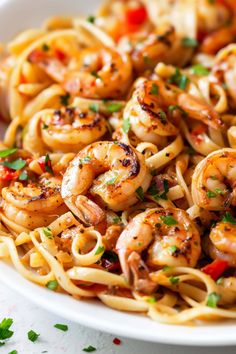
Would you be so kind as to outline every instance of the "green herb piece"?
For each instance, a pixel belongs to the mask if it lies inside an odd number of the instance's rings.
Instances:
[[[213,180],[218,180],[218,177],[213,175],[209,177]]]
[[[236,221],[234,217],[228,212],[226,212],[222,219],[223,222],[227,222],[232,224],[236,224]]]
[[[100,77],[97,72],[98,71],[94,70],[91,72],[91,75],[95,77],[96,78],[100,78]]]
[[[61,105],[66,106],[70,105],[69,104],[70,95],[71,94],[67,93],[64,95],[60,96],[60,101]]]
[[[169,282],[170,280],[171,284],[178,284],[179,282],[179,278],[174,276],[170,276],[172,277],[169,277]]]
[[[96,17],[92,15],[91,15],[87,17],[87,21],[93,24],[95,23]]]
[[[0,158],[4,158],[9,156],[17,152],[19,150],[16,148],[8,148],[10,149],[5,149],[0,151]]]
[[[219,195],[222,195],[223,193],[221,189],[217,188],[216,187],[215,191],[207,191],[207,193],[206,193],[209,198],[213,198]]]
[[[49,126],[43,122],[42,128],[43,130],[48,129]]]
[[[123,121],[123,123],[122,128],[124,133],[127,134],[128,134],[129,131],[131,127],[130,119],[129,118],[125,118]]]
[[[148,297],[146,301],[148,301],[146,302],[153,304],[151,303],[156,303],[157,301],[155,296],[152,296]]]
[[[166,123],[167,119],[166,115],[164,111],[159,111],[158,113],[158,117],[159,117],[161,122],[164,123]]]
[[[44,227],[42,230],[45,236],[49,239],[53,239],[53,235],[51,229],[48,227]]]
[[[158,95],[158,93],[159,87],[154,83],[153,82],[150,93],[153,95]]]
[[[182,75],[179,69],[177,67],[175,72],[168,80],[169,83],[173,83],[177,85],[177,86],[183,90],[186,88],[187,84],[189,81],[188,77],[186,75]]]
[[[108,111],[112,113],[120,111],[122,109],[123,105],[122,103],[117,103],[119,102],[115,103],[116,102],[112,103],[106,104],[106,107]]]
[[[196,64],[192,66],[191,69],[192,73],[196,75],[203,76],[207,75],[209,74],[209,70],[201,64]]]
[[[42,50],[45,52],[49,51],[50,47],[49,48],[48,44],[44,43],[42,46]]]
[[[207,301],[206,305],[209,307],[213,308],[217,308],[218,302],[219,302],[221,297],[220,296],[220,295],[215,292],[212,292],[212,293],[208,295]]]
[[[1,342],[1,345],[3,345],[5,344],[5,340],[11,338],[14,332],[10,330],[10,326],[11,327],[13,323],[13,319],[9,318],[4,318],[0,324],[0,340],[4,342]]]
[[[57,286],[58,288],[58,284],[57,280],[51,280],[53,281],[49,281],[46,285],[46,286],[48,289],[53,291],[56,290]]]
[[[107,181],[106,184],[109,185],[114,185],[118,178],[118,176],[114,176],[114,177]]]
[[[182,116],[186,118],[188,115],[188,113],[183,110],[180,106],[176,105],[171,105],[168,107],[168,111],[171,113],[172,113],[176,110],[178,110],[182,115]]]
[[[121,221],[120,217],[116,216],[118,217],[114,217],[113,220],[114,225],[115,224],[119,224]]]
[[[162,271],[166,272],[172,269],[174,267],[168,266],[164,266],[162,270]]]
[[[164,223],[165,224],[169,226],[178,224],[178,221],[173,218],[173,217],[169,215],[167,216],[160,216],[160,218]]]
[[[96,255],[98,255],[104,252],[105,250],[106,249],[102,246],[99,246],[96,251],[95,254]]]
[[[92,159],[88,156],[84,157],[86,158],[80,159],[80,164],[86,164],[90,162],[91,160]]]
[[[168,199],[167,194],[169,191],[169,184],[168,180],[164,179],[163,183],[164,191],[163,193],[159,194],[157,188],[156,183],[152,184],[148,190],[148,194],[149,192],[153,197],[156,200],[161,199],[166,200]]]
[[[38,338],[40,335],[41,334],[38,334],[32,330],[31,330],[26,334],[28,335],[28,339],[33,342],[35,342]]]
[[[12,350],[12,351],[7,354],[18,354],[18,351],[16,350]]]
[[[5,161],[3,162],[3,166],[5,166],[13,170],[19,170],[23,168],[26,164],[26,161],[19,158],[20,159],[17,159],[13,161]]]
[[[49,154],[46,154],[45,159],[45,171],[53,175],[54,175],[54,172],[53,172],[51,160]]]
[[[152,61],[150,57],[148,55],[144,55],[143,57],[143,61],[145,65],[150,65]]]
[[[182,40],[182,45],[186,47],[197,47],[199,43],[198,42],[196,39],[188,37],[184,37]]]
[[[28,180],[29,176],[28,177],[27,171],[24,170],[24,172],[23,170],[19,176],[19,180],[22,181]]]
[[[99,105],[97,104],[91,104],[89,107],[90,110],[96,113],[100,112],[99,111]]]
[[[173,254],[177,251],[178,251],[178,247],[175,245],[173,245],[169,247],[169,249],[172,255]]]
[[[63,324],[55,324],[54,327],[61,330],[65,332],[68,331],[68,326]]]
[[[92,352],[93,352],[97,350],[96,348],[90,345],[86,348],[83,348],[84,353],[85,352],[89,352],[87,353]]]
[[[138,187],[140,188],[136,189],[136,194],[140,201],[143,201],[145,199],[144,196],[144,192],[142,188],[143,187]]]
[[[217,285],[221,285],[223,283],[224,277],[221,277],[217,279],[216,283]]]

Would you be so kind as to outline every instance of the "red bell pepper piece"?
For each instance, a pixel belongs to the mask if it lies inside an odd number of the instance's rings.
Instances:
[[[205,273],[209,275],[215,280],[217,280],[224,272],[228,267],[228,262],[223,260],[220,260],[216,259],[211,263],[202,268],[201,270]]]

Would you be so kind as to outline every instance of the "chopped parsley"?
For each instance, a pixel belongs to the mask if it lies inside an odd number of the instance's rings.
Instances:
[[[96,17],[92,15],[91,15],[87,17],[87,21],[93,24],[95,23]]]
[[[176,68],[176,70],[174,74],[168,79],[168,82],[171,83],[175,84],[180,88],[183,90],[186,88],[187,84],[189,81],[188,77],[186,75],[182,75],[179,69],[180,68]]]
[[[152,196],[155,200],[162,199],[166,200],[168,199],[167,194],[169,191],[169,184],[168,180],[164,179],[163,182],[164,192],[160,194],[159,195],[158,190],[156,184],[157,183],[152,184],[150,187],[148,191]]]
[[[191,67],[191,71],[193,74],[201,76],[202,74],[202,76],[207,75],[209,74],[209,70],[201,64],[196,64]]]
[[[158,91],[159,87],[154,83],[153,82],[150,93],[153,95],[158,95]]]
[[[171,284],[178,284],[179,282],[179,278],[174,276],[170,276],[172,277],[169,277],[169,280]]]
[[[168,111],[173,114],[174,111],[177,110],[181,113],[183,117],[187,117],[188,115],[189,114],[180,107],[181,106],[175,105],[171,105],[168,107]]]
[[[220,296],[220,295],[215,292],[212,292],[212,293],[208,295],[207,301],[206,305],[209,307],[213,308],[217,308],[218,302],[219,302],[221,297]]]
[[[88,353],[93,352],[97,350],[96,348],[90,345],[88,347],[84,348],[83,347],[83,351]]]
[[[100,78],[100,77],[97,72],[98,71],[94,70],[91,72],[91,75],[95,77],[96,78]]]
[[[50,50],[50,46],[49,48],[48,44],[44,43],[42,46],[42,50],[45,52],[49,51]]]
[[[105,250],[106,249],[102,246],[99,246],[96,251],[95,254],[96,255],[98,255],[104,252]]]
[[[12,351],[7,354],[18,354],[18,351],[16,350],[12,350]]]
[[[173,254],[178,251],[178,247],[175,245],[173,245],[169,247],[169,249],[171,253],[172,254]]]
[[[48,129],[49,126],[43,122],[42,128],[43,130]]]
[[[228,212],[226,212],[222,219],[223,222],[227,222],[232,224],[236,224],[236,219]]]
[[[222,195],[223,193],[221,189],[217,188],[216,187],[215,191],[209,191],[211,190],[207,191],[206,195],[207,193],[207,197],[212,198],[219,196],[217,195]]]
[[[54,172],[53,172],[51,160],[49,154],[46,154],[45,159],[45,171],[53,175],[54,175]]]
[[[5,161],[3,162],[3,166],[7,167],[13,170],[19,170],[23,168],[26,164],[26,161],[21,159],[20,157],[19,159],[17,159],[13,161]]]
[[[67,93],[64,95],[60,96],[60,103],[64,106],[68,106],[69,104],[70,95],[71,94]]]
[[[138,187],[140,188],[136,189],[136,194],[140,201],[143,201],[145,199],[144,196],[144,192],[142,188],[143,187]]]
[[[106,104],[107,110],[112,113],[113,113],[117,112],[121,110],[123,106],[123,104],[118,102],[116,104],[115,102],[113,103]]]
[[[24,170],[24,172],[23,170],[19,176],[19,180],[22,181],[28,180],[29,176],[28,177],[27,171]]]
[[[84,158],[79,160],[79,164],[83,164],[81,165],[89,163],[91,160],[92,159],[88,156],[87,156]]]
[[[14,332],[10,330],[10,326],[11,327],[13,323],[13,319],[9,318],[4,318],[0,324],[0,346],[1,346],[5,344],[5,340],[11,338],[14,333]]]
[[[174,267],[168,266],[164,266],[162,270],[162,271],[166,272],[172,269]]]
[[[119,224],[121,221],[120,217],[117,216],[113,218],[113,223],[115,224]]]
[[[51,229],[48,227],[44,227],[42,230],[45,236],[49,239],[53,239],[53,235]]]
[[[196,39],[188,37],[184,37],[182,40],[182,45],[186,47],[197,47],[199,43],[198,42]]]
[[[221,277],[217,279],[216,283],[217,285],[221,285],[223,283],[224,277]]]
[[[68,331],[68,326],[63,324],[55,324],[54,327],[61,330],[65,332]]]
[[[146,302],[153,304],[151,303],[156,303],[157,301],[155,296],[152,296],[148,297],[146,301],[148,301]]]
[[[99,105],[97,104],[91,104],[89,107],[90,110],[96,113],[100,112],[99,111]]]
[[[40,335],[41,334],[38,334],[32,330],[31,330],[26,334],[28,335],[28,339],[33,342],[37,341],[37,340]]]
[[[4,158],[9,156],[17,152],[19,150],[16,148],[8,148],[10,149],[5,149],[0,151],[0,158]]]
[[[164,223],[165,224],[169,226],[178,224],[178,221],[173,218],[172,216],[168,215],[166,216],[160,216],[160,218]]]
[[[159,111],[158,114],[159,120],[160,118],[161,123],[164,123],[162,124],[166,123],[167,120],[166,115],[164,111]]]
[[[129,131],[131,127],[130,119],[129,118],[125,118],[123,121],[122,128],[124,133],[127,134],[128,134]]]
[[[52,291],[57,289],[58,285],[58,284],[57,280],[51,280],[53,281],[49,281],[46,285],[46,286],[49,290],[53,290]]]

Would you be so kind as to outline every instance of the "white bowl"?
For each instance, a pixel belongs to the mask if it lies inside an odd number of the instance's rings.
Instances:
[[[236,344],[236,323],[232,322],[208,323],[201,326],[193,326],[195,327],[163,325],[154,322],[145,316],[126,313],[113,310],[107,307],[98,301],[77,301],[70,296],[58,294],[47,289],[38,286],[24,279],[8,264],[0,262],[0,282],[4,283],[18,293],[48,310],[69,320],[71,320],[96,329],[112,333],[119,335],[147,341],[186,345],[196,345],[200,346],[207,345],[211,346],[226,345],[232,345]],[[5,41],[10,39],[21,30],[39,25],[43,20],[52,15],[65,14],[74,14],[85,13],[90,14],[95,7],[99,4],[99,0],[42,0],[38,1],[34,0],[0,0],[0,41]]]

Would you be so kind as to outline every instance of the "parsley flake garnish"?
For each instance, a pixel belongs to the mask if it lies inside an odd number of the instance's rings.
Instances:
[[[196,64],[191,67],[191,72],[196,75],[202,76],[207,75],[209,74],[209,70],[201,64]]]
[[[218,302],[219,302],[221,298],[220,295],[215,292],[212,292],[212,293],[208,295],[207,301],[206,305],[209,307],[213,308],[217,308]]]
[[[32,330],[31,330],[26,334],[28,335],[28,339],[33,342],[35,342],[38,338],[40,335],[41,334],[38,334]]]
[[[178,221],[173,218],[172,216],[168,215],[166,216],[160,216],[160,218],[164,223],[165,224],[169,226],[178,224]]]
[[[228,212],[226,212],[222,219],[223,222],[227,222],[232,224],[236,224],[236,219]]]
[[[188,115],[189,114],[180,107],[181,106],[175,105],[171,105],[168,107],[168,111],[173,114],[174,111],[177,110],[182,114],[182,116],[186,118]]]
[[[53,175],[54,175],[54,172],[53,172],[51,160],[49,154],[46,154],[45,159],[45,171]]]
[[[114,177],[107,181],[106,184],[109,185],[114,185],[118,178],[118,176],[114,176]]]
[[[179,278],[174,276],[170,276],[169,279],[169,280],[171,283],[172,284],[178,284],[179,282]]]
[[[26,161],[21,159],[20,157],[19,159],[17,159],[13,161],[5,161],[3,162],[3,166],[7,167],[13,170],[19,170],[23,168],[26,164]]]
[[[94,70],[91,72],[91,75],[95,77],[96,78],[100,78],[100,77],[97,72],[98,71]]]
[[[95,254],[96,255],[98,255],[105,251],[105,248],[103,246],[99,246],[96,251]]]
[[[149,303],[156,303],[157,301],[155,296],[151,296],[149,297],[148,297],[146,301]]]
[[[42,230],[45,236],[49,239],[53,239],[53,235],[51,229],[48,227],[44,227]]]
[[[49,126],[43,122],[42,128],[43,130],[48,129]]]
[[[99,105],[97,104],[91,104],[89,107],[90,110],[96,113],[100,112],[99,111]]]
[[[124,133],[127,134],[128,134],[129,131],[131,127],[130,119],[129,118],[125,118],[123,121],[122,128]]]
[[[140,201],[143,201],[145,199],[144,196],[144,192],[142,188],[143,187],[138,187],[140,188],[136,189],[136,194]]]
[[[68,331],[68,326],[63,324],[55,324],[54,327],[61,330],[65,332]]]
[[[87,21],[93,24],[94,24],[94,23],[96,19],[96,17],[92,15],[91,15],[87,17]]]
[[[16,350],[12,350],[12,351],[7,354],[18,354],[18,351]]]
[[[113,103],[106,104],[106,107],[109,112],[113,113],[117,112],[121,110],[123,106],[122,103],[117,102],[116,104],[115,102]]]
[[[19,180],[22,181],[28,180],[29,176],[28,177],[27,171],[22,171],[22,172],[19,176]]]
[[[172,255],[173,254],[177,251],[178,251],[178,247],[175,245],[173,245],[169,247],[169,249]]]
[[[216,283],[217,285],[221,285],[223,283],[224,277],[221,277],[217,279]]]
[[[113,218],[113,223],[115,224],[119,224],[121,221],[120,217],[117,216]]]
[[[46,285],[46,286],[48,289],[53,291],[54,289],[55,291],[58,286],[58,284],[57,280],[51,280],[53,281],[49,281]]]
[[[71,94],[67,93],[64,95],[60,96],[60,101],[61,105],[66,106],[70,105],[69,104],[70,95]]]
[[[177,86],[183,90],[186,88],[187,84],[189,81],[188,77],[186,75],[182,75],[179,69],[177,67],[175,72],[168,80],[169,83],[173,83],[177,85]]]
[[[17,152],[19,150],[16,148],[8,148],[10,149],[5,149],[0,151],[0,158],[4,158],[9,156]]]
[[[186,47],[197,47],[199,43],[198,42],[196,39],[188,37],[184,37],[182,40],[182,45]]]
[[[85,352],[89,352],[87,353],[93,352],[97,350],[96,348],[90,345],[86,348],[83,348],[84,353]]]
[[[150,93],[153,95],[158,95],[158,91],[159,87],[154,83],[153,82]]]
[[[14,333],[14,332],[10,330],[10,326],[11,327],[13,323],[13,319],[9,318],[4,318],[0,324],[0,340],[1,340],[0,344],[1,346],[5,344],[5,340],[11,338]]]
[[[49,51],[50,50],[50,46],[49,48],[48,44],[44,43],[42,46],[42,50],[45,52]]]

